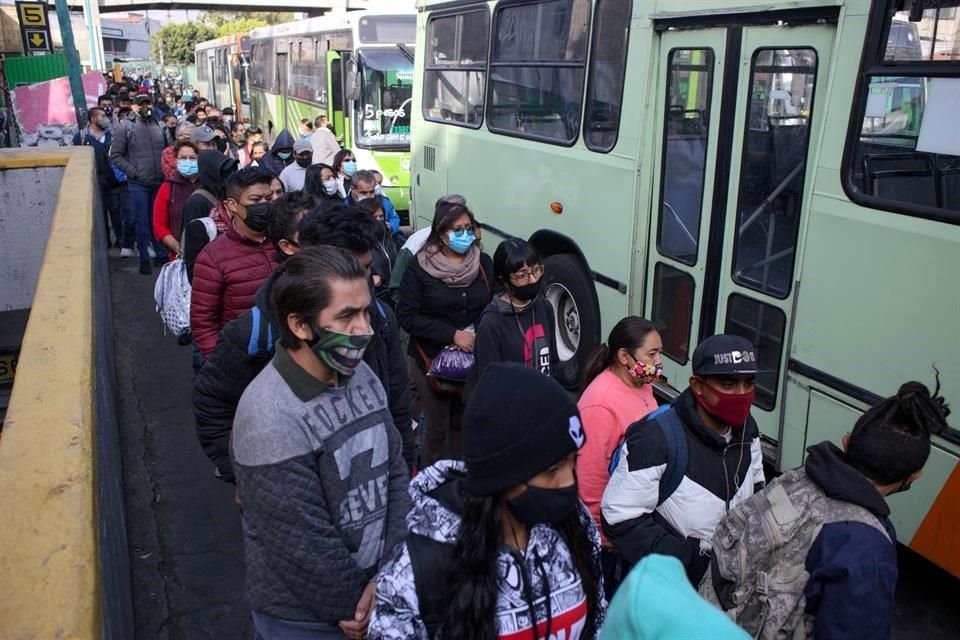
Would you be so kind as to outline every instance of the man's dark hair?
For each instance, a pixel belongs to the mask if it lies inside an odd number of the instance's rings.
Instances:
[[[226,107],[220,111],[224,115],[228,115],[233,116],[234,114],[234,110],[230,107]]]
[[[258,127],[255,126],[247,129],[247,134],[250,135],[262,135],[262,130]]]
[[[101,102],[105,101],[109,101],[112,105],[113,99],[110,95],[106,94],[98,97],[97,102],[98,106]]]
[[[105,111],[100,107],[91,107],[88,111],[88,122],[93,122],[97,114],[105,114]]]
[[[243,122],[239,121],[234,121],[231,125],[230,129],[232,133],[238,130],[242,130],[242,131],[246,132],[246,126]]]
[[[226,127],[222,120],[215,118],[208,118],[205,124],[213,129],[221,132],[228,136],[228,132]]]
[[[117,112],[117,116],[121,121],[125,117],[132,112],[132,108],[128,107],[121,107]]]
[[[270,204],[270,221],[267,231],[267,237],[277,250],[277,256],[278,262],[282,262],[289,257],[280,250],[279,244],[281,240],[291,240],[298,230],[301,214],[308,212],[316,206],[316,200],[310,195],[302,191],[295,191],[284,193]]]
[[[940,434],[948,428],[946,420],[951,411],[943,398],[938,395],[940,390],[939,375],[937,371],[935,391],[931,392],[924,384],[912,381],[902,384],[896,395],[886,399],[869,409],[858,419],[850,435],[845,458],[848,463],[876,483],[883,485],[905,482],[910,476],[923,468],[929,456],[931,434]]]
[[[302,246],[330,245],[356,253],[362,253],[372,250],[378,239],[379,224],[368,212],[353,206],[337,204],[331,206],[319,207],[310,212],[300,223],[299,232],[299,240]]]
[[[256,167],[246,167],[230,175],[226,182],[225,189],[226,197],[239,201],[244,191],[254,185],[260,184],[269,186],[273,179],[272,175],[263,171]]]
[[[366,273],[357,260],[347,252],[331,246],[312,246],[287,259],[279,269],[279,275],[271,288],[271,297],[279,318],[280,343],[284,348],[292,349],[300,346],[301,341],[289,328],[287,318],[292,315],[311,324],[315,323],[318,315],[330,304],[331,284],[334,280],[366,280]]]

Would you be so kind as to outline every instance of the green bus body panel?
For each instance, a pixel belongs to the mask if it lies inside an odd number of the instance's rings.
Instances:
[[[664,62],[671,42],[693,43],[707,28],[654,33],[650,17],[769,11],[838,6],[838,23],[796,28],[795,34],[810,33],[818,50],[818,72],[792,292],[782,303],[733,284],[731,262],[745,106],[744,82],[750,72],[751,43],[802,46],[787,27],[744,27],[741,53],[717,51],[717,55],[740,55],[736,118],[724,244],[717,328],[723,328],[728,294],[735,292],[775,305],[787,314],[787,328],[775,410],[763,412],[764,434],[777,445],[778,467],[785,469],[802,464],[808,446],[827,439],[837,444],[867,406],[855,397],[829,386],[829,378],[812,379],[787,368],[791,359],[878,396],[890,396],[908,379],[933,385],[933,364],[939,369],[943,395],[955,404],[960,396],[960,311],[955,280],[960,270],[960,227],[863,207],[849,200],[841,185],[841,164],[867,25],[869,0],[842,2],[773,1],[762,6],[748,0],[701,0],[689,3],[634,0],[619,135],[615,148],[607,155],[587,150],[581,134],[570,148],[491,133],[485,120],[478,130],[425,120],[422,111],[424,54],[415,61],[412,184],[416,226],[429,225],[436,197],[452,192],[464,195],[480,221],[511,236],[527,237],[546,228],[576,241],[593,271],[627,285],[626,294],[595,281],[601,312],[602,336],[626,313],[650,314],[651,238],[656,236],[652,211],[658,208]],[[908,493],[889,498],[900,540],[909,543],[958,462],[959,445],[937,436],[924,475]],[[432,7],[451,8],[445,0],[421,0],[417,52],[427,53],[426,26]],[[688,371],[668,360],[666,373],[675,387],[684,388]],[[700,241],[707,242],[711,189],[707,186]],[[939,534],[946,558],[959,543],[953,531]],[[690,269],[699,291],[705,277],[703,259]],[[500,238],[490,229],[484,229],[485,248],[492,251]],[[716,161],[708,154],[707,180],[717,171]],[[719,116],[720,104],[714,102],[711,123]],[[722,68],[717,68],[712,82],[722,83]],[[553,202],[563,205],[562,215],[551,212]],[[718,139],[712,131],[708,147]],[[737,22],[727,16],[718,22]]]

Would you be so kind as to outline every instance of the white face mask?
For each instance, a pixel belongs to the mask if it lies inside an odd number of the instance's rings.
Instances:
[[[329,180],[323,181],[323,186],[325,191],[328,195],[332,195],[336,193],[339,189],[339,182],[335,179],[331,179]]]
[[[381,185],[377,184],[375,188],[375,195],[380,196],[383,194],[382,190]]]

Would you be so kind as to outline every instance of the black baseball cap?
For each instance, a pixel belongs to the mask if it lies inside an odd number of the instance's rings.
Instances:
[[[134,101],[135,104],[140,104],[145,102],[154,103],[151,95],[145,92],[141,92],[136,94]]]
[[[754,345],[748,340],[740,336],[725,334],[721,334],[706,338],[695,349],[692,360],[693,374],[700,376],[720,376],[749,375],[767,372],[768,370],[760,367]]]

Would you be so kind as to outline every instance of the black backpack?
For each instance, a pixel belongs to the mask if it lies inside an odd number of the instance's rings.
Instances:
[[[420,616],[427,630],[428,638],[434,638],[443,621],[446,604],[445,582],[447,573],[452,557],[453,545],[439,542],[419,534],[409,533],[405,541],[410,558],[419,605]]]

